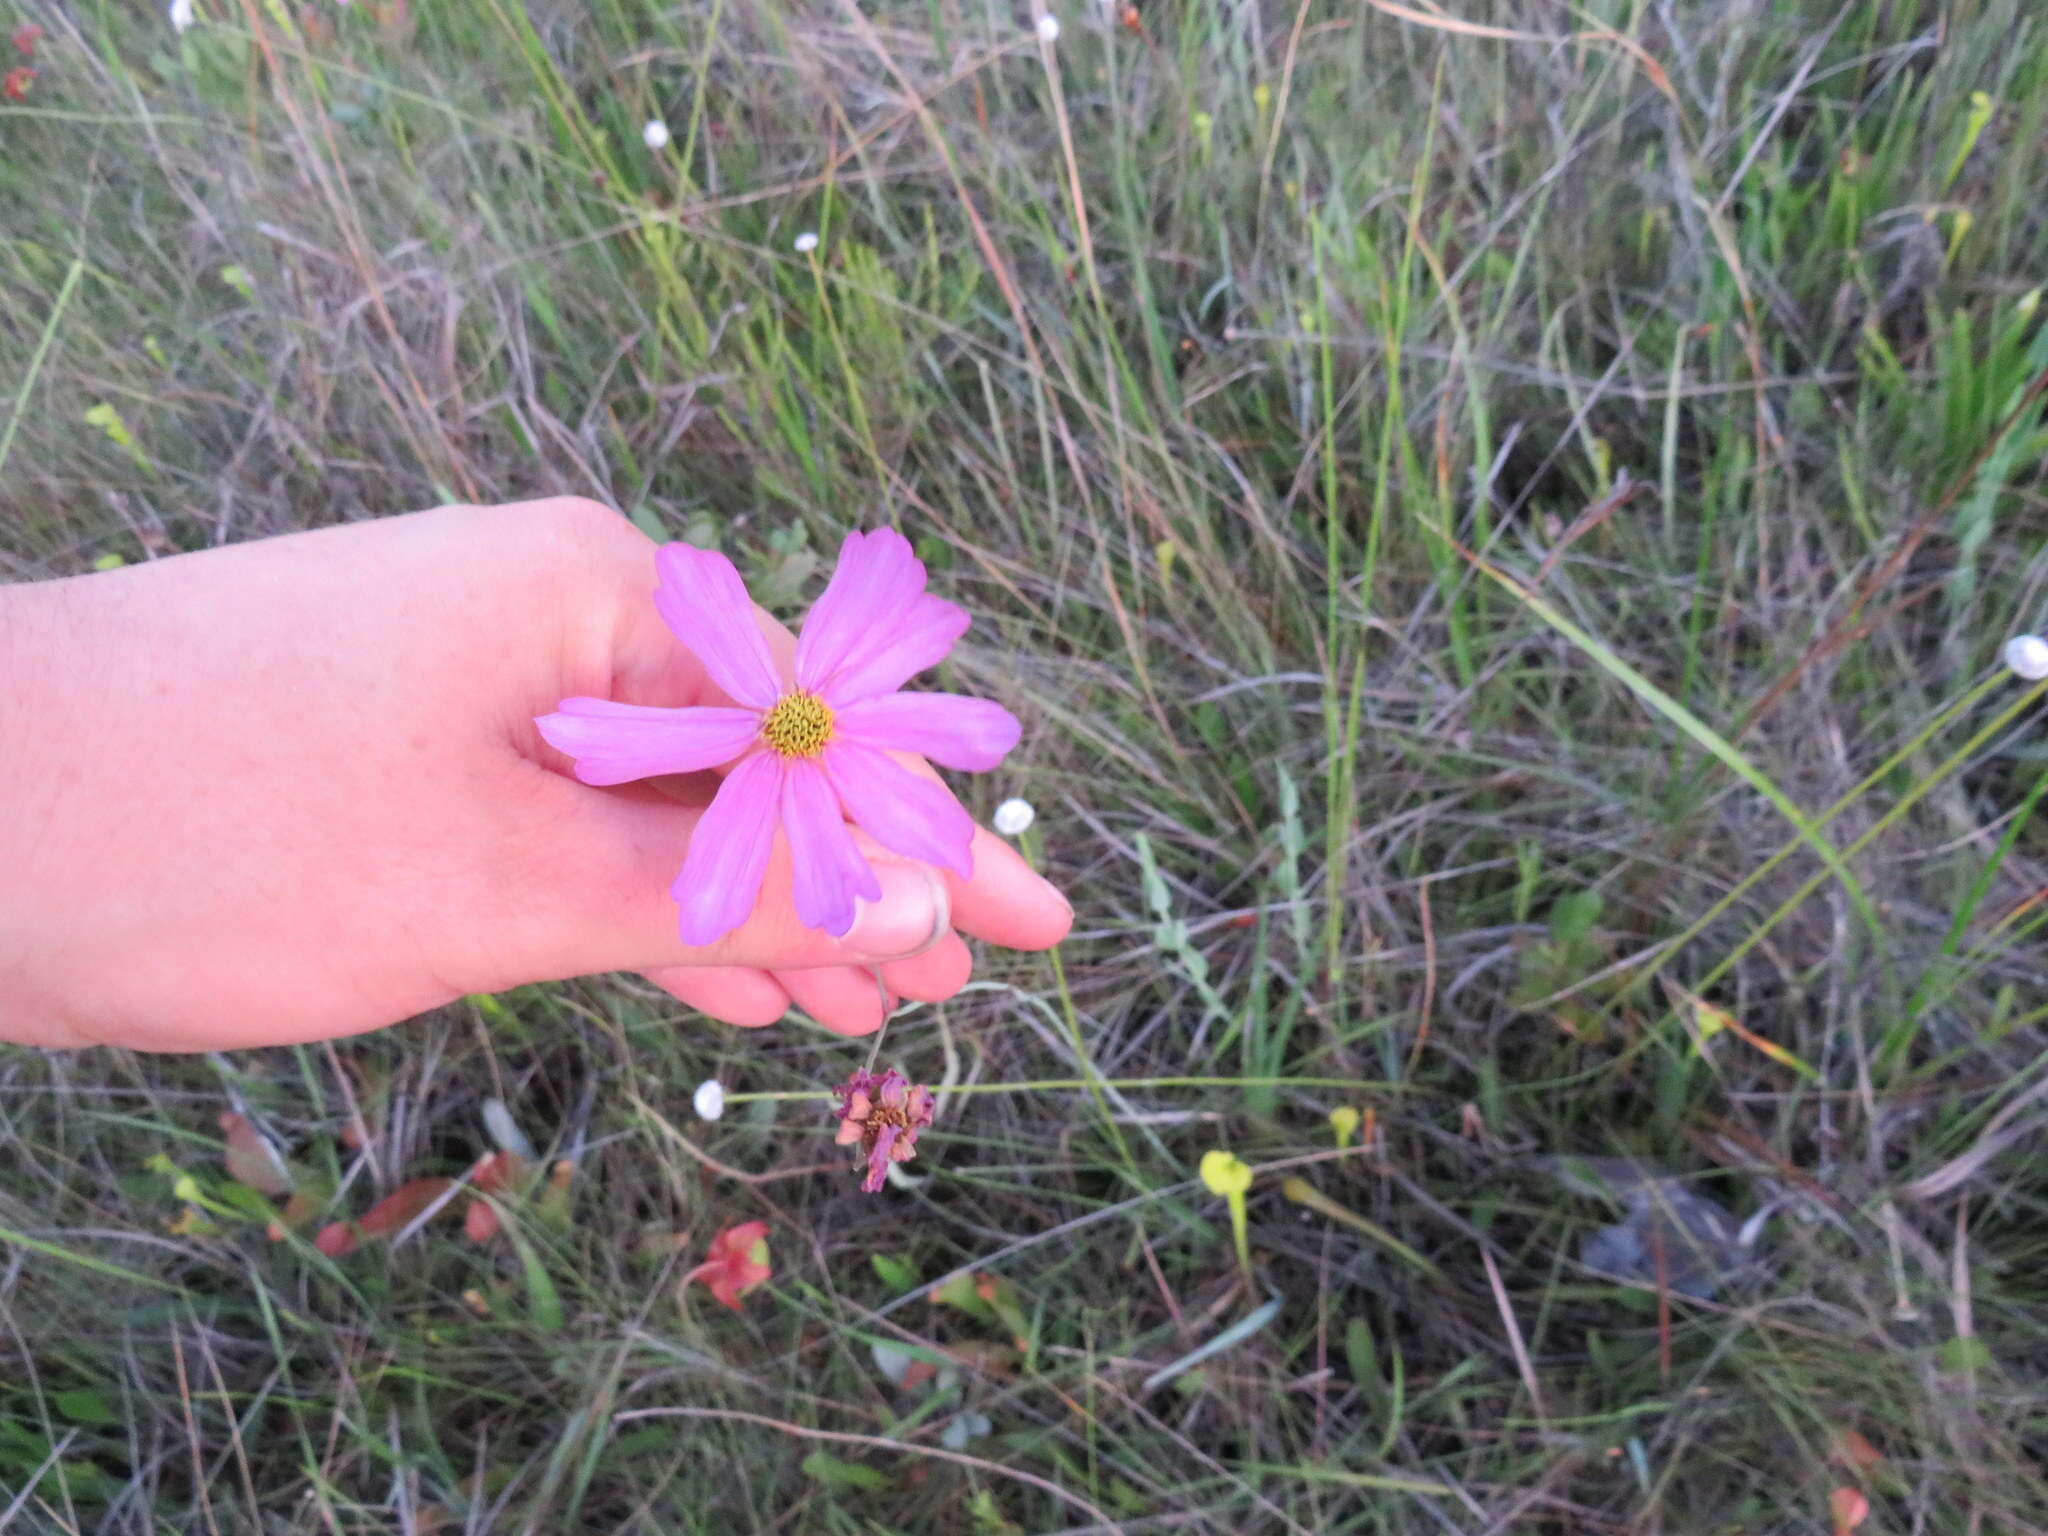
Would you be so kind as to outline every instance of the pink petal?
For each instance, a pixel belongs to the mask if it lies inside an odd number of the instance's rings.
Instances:
[[[693,772],[726,763],[744,752],[758,736],[762,717],[752,710],[712,707],[670,709],[639,706],[588,697],[572,697],[560,701],[557,711],[535,721],[547,743],[574,759],[575,776],[586,785],[613,785],[663,774]]]
[[[855,914],[855,898],[878,899],[881,893],[879,879],[854,844],[829,780],[814,762],[793,759],[785,769],[782,790],[782,820],[790,845],[794,902],[798,920],[808,927],[841,936],[852,926]]]
[[[710,944],[745,921],[753,909],[762,885],[776,827],[782,775],[781,758],[763,751],[747,759],[725,779],[692,834],[683,866],[670,890],[679,907],[679,930],[683,944],[695,947]]]
[[[655,557],[659,579],[654,601],[659,614],[674,636],[701,661],[714,682],[735,701],[763,710],[770,708],[783,691],[783,682],[758,623],[756,611],[734,566],[724,555],[675,542],[661,548]]]
[[[843,541],[837,564],[826,588],[802,623],[797,654],[797,679],[800,686],[814,692],[823,681],[896,605],[913,600],[924,591],[925,571],[906,540],[892,530],[884,529],[871,533],[850,531]]]
[[[943,866],[966,878],[972,874],[970,847],[974,829],[972,821],[945,787],[913,774],[873,748],[839,740],[828,747],[820,759],[852,821],[891,850],[907,857]]]
[[[823,695],[833,706],[887,692],[944,657],[968,626],[968,615],[955,605],[925,594],[926,572],[907,540],[892,530],[848,534],[828,588],[804,620],[797,652],[798,685]]]
[[[869,1153],[868,1162],[868,1172],[862,1183],[863,1192],[872,1193],[880,1191],[886,1181],[886,1168],[891,1159],[890,1150],[899,1132],[897,1127],[890,1125],[881,1128]]]
[[[846,1119],[841,1122],[835,1134],[835,1143],[839,1145],[850,1145],[861,1140],[864,1133],[864,1128],[861,1122],[853,1119]]]
[[[863,644],[854,649],[822,684],[821,696],[835,708],[897,690],[912,677],[942,661],[969,626],[969,616],[963,608],[935,597],[921,596],[904,610],[886,616]]]
[[[836,711],[835,722],[840,737],[879,749],[915,752],[940,765],[957,769],[979,771],[995,768],[1016,744],[1022,731],[1018,721],[1007,710],[991,701],[945,693],[897,692],[845,705]]]

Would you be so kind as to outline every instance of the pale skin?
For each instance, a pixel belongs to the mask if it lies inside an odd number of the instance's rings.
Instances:
[[[798,1008],[838,1034],[869,1034],[896,1000],[943,1001],[969,979],[968,937],[1023,950],[1056,944],[1072,922],[1066,901],[993,833],[978,831],[967,881],[864,844],[884,888],[843,939],[798,923],[780,849],[750,920],[709,948],[684,948],[668,893],[692,826],[717,784],[712,775],[601,790],[579,784],[531,723],[563,697],[585,694],[665,707],[727,702],[654,614],[654,544],[616,512],[574,497],[492,507],[451,507],[183,555],[91,576],[0,589],[0,1041],[55,1047],[104,1044],[177,1052],[307,1042],[385,1027],[470,994],[601,972],[635,971],[692,1008],[735,1025],[763,1026]],[[764,613],[763,628],[785,653],[791,636]]]

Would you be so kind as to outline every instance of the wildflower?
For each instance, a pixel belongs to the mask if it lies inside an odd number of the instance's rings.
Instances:
[[[1250,1167],[1226,1149],[1218,1148],[1205,1153],[1199,1164],[1199,1176],[1208,1191],[1225,1199],[1232,1226],[1233,1238],[1241,1271],[1249,1285],[1256,1285],[1248,1242],[1248,1224],[1246,1196],[1253,1183],[1253,1173]]]
[[[659,119],[651,119],[642,128],[642,139],[647,148],[652,151],[658,151],[664,148],[670,143],[671,135],[666,123]]]
[[[789,840],[796,915],[804,925],[842,936],[853,926],[856,899],[878,900],[881,884],[849,834],[847,817],[896,854],[971,875],[972,821],[944,787],[896,763],[889,752],[916,752],[943,766],[968,770],[993,769],[1019,738],[1018,721],[993,702],[951,694],[899,692],[900,684],[944,658],[969,623],[966,611],[925,592],[926,572],[901,534],[880,530],[848,534],[828,587],[803,623],[791,671],[777,666],[736,568],[721,554],[675,543],[657,552],[656,608],[678,639],[695,652],[732,705],[666,709],[574,696],[537,722],[544,739],[572,758],[580,781],[600,786],[734,763],[692,836],[673,887],[683,944],[703,947],[742,924],[755,906],[778,827]]]
[[[861,1187],[865,1193],[880,1192],[890,1164],[906,1162],[915,1157],[915,1144],[919,1131],[933,1121],[933,1099],[927,1088],[912,1086],[901,1073],[892,1068],[879,1075],[861,1069],[834,1091],[841,1096],[840,1123],[834,1140],[843,1147],[860,1143],[868,1168]]]
[[[1013,797],[1002,802],[993,813],[992,825],[998,833],[1012,838],[1021,836],[1035,821],[1035,809],[1027,800]]]
[[[1341,1150],[1350,1144],[1361,1123],[1361,1114],[1354,1106],[1342,1105],[1328,1112],[1328,1120],[1332,1130],[1336,1147]]]
[[[819,235],[814,231],[807,230],[798,234],[793,242],[793,249],[799,254],[808,254],[816,250],[819,244]]]
[[[1056,42],[1060,34],[1060,23],[1054,15],[1047,13],[1039,18],[1036,24],[1037,34],[1041,41],[1049,45]]]
[[[171,0],[168,11],[169,20],[176,31],[182,32],[195,24],[196,18],[193,0]]]
[[[693,1105],[696,1115],[702,1120],[714,1122],[722,1118],[725,1107],[725,1091],[722,1084],[716,1079],[707,1079],[698,1085],[693,1096]]]
[[[20,66],[6,72],[0,79],[0,94],[9,100],[18,101],[25,100],[37,71],[27,66]]]
[[[768,1222],[756,1220],[725,1229],[712,1239],[705,1262],[686,1274],[680,1284],[684,1286],[702,1278],[716,1300],[732,1310],[740,1311],[740,1299],[771,1277],[767,1239]]]
[[[12,32],[11,39],[14,48],[26,59],[33,59],[37,44],[44,35],[42,27],[30,22],[23,22]]]
[[[2024,680],[2037,681],[2048,677],[2048,641],[2037,635],[2019,635],[2008,640],[2003,649],[2003,661],[2010,670]]]

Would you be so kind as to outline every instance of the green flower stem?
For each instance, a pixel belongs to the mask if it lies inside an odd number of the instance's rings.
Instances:
[[[1074,1078],[956,1085],[939,1091],[948,1094],[979,1094],[1111,1088],[1118,1090],[1177,1088],[1236,1088],[1291,1085],[1295,1087],[1377,1091],[1414,1094],[1419,1090],[1405,1085],[1345,1078],[1178,1076],[1124,1079]],[[836,1097],[833,1089],[727,1092],[725,1104],[773,1101],[824,1100]]]

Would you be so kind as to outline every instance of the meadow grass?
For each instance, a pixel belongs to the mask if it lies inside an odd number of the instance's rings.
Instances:
[[[769,601],[798,608],[847,525],[897,525],[978,621],[950,672],[1027,721],[1013,765],[964,792],[1037,804],[1030,851],[1075,897],[1078,931],[1055,957],[984,954],[966,994],[889,1023],[884,1058],[957,1085],[905,1189],[862,1197],[814,1100],[757,1097],[699,1124],[692,1086],[803,1095],[867,1058],[803,1023],[737,1033],[617,977],[485,998],[339,1046],[194,1059],[0,1051],[0,1528],[39,1532],[1830,1532],[1835,1489],[1868,1500],[1867,1532],[2048,1529],[2048,1229],[2035,1159],[2045,1044],[2038,692],[1998,669],[2000,642],[2041,622],[2047,28],[2026,0],[1460,0],[1450,5],[1061,4],[1055,43],[1015,4],[208,0],[182,35],[152,6],[13,1],[46,31],[28,97],[0,108],[0,570],[25,580],[454,500],[579,493],[734,556]],[[495,1098],[557,1172],[480,1246],[443,1221],[337,1260],[264,1235],[265,1210],[223,1167],[217,1116],[246,1113],[354,1212],[410,1176],[458,1173],[488,1149]],[[722,1227],[769,1219],[775,1276],[736,1316],[675,1283]],[[1671,1253],[1677,1208],[1696,1195],[1754,1222],[1741,1252]],[[1221,1146],[1250,1164],[1248,1278],[1199,1160]],[[1585,1260],[1634,1192],[1655,1261],[1632,1276]],[[875,1346],[946,1372],[908,1391],[886,1379]]]

